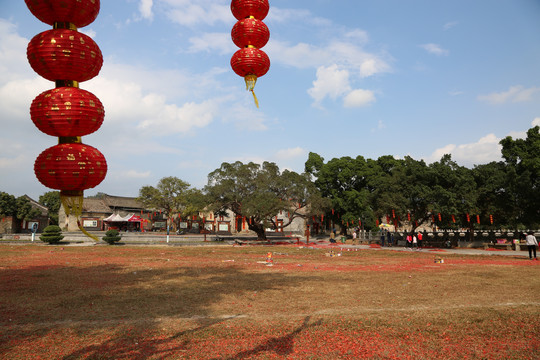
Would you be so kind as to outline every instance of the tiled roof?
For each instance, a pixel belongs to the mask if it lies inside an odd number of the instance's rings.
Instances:
[[[103,200],[99,199],[91,199],[85,198],[83,201],[83,211],[85,212],[98,213],[112,213],[111,209]]]

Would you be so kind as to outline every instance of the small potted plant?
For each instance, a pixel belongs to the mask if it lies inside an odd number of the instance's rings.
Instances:
[[[106,232],[104,237],[102,239],[110,245],[114,245],[115,244],[119,241],[121,240],[121,235],[120,235],[118,230],[114,229],[111,229]]]
[[[52,244],[56,244],[60,242],[64,237],[62,234],[62,232],[60,227],[56,225],[48,225],[44,230],[43,234],[41,235],[40,236],[40,240],[47,243]]]

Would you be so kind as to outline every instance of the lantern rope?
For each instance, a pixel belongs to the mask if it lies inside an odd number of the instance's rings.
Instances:
[[[83,208],[83,203],[84,197],[82,191],[60,191],[60,197],[67,219],[71,215],[75,216],[77,220],[77,224],[79,229],[87,236],[96,241],[100,241],[96,236],[91,234],[82,226],[81,219]]]

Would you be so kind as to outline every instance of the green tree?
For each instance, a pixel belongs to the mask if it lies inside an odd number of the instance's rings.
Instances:
[[[19,220],[32,220],[41,215],[41,211],[33,207],[32,206],[29,199],[25,196],[21,196],[15,199],[15,196],[8,194],[4,192],[0,192],[0,215],[5,216],[11,216]]]
[[[49,216],[50,224],[57,225],[59,220],[59,211],[61,204],[60,195],[60,191],[50,191],[45,193],[39,197],[39,203],[47,207],[49,211],[48,216]]]
[[[512,214],[510,218],[516,227],[534,228],[540,226],[540,126],[535,126],[527,131],[527,137],[524,139],[513,139],[509,136],[501,140],[502,150],[502,155],[507,166],[507,175],[505,191],[509,192],[511,198],[506,205],[511,208]]]
[[[512,178],[508,176],[508,169],[505,163],[501,161],[499,162],[491,162],[487,164],[479,165],[475,166],[472,171],[476,186],[476,212],[481,212],[488,215],[493,215],[494,219],[494,227],[503,228],[516,228],[516,218],[520,216],[515,212],[519,209],[511,205],[515,198],[507,189],[507,180]],[[467,226],[471,227],[475,224],[473,222]],[[474,211],[469,211],[469,213],[474,213]]]
[[[139,191],[139,196],[137,199],[148,208],[162,210],[166,216],[168,224],[170,224],[171,216],[175,213],[181,213],[187,216],[196,213],[202,209],[201,204],[202,204],[200,191],[196,189],[190,188],[190,184],[176,177],[165,177],[160,179],[156,187],[150,186],[143,186]]]
[[[378,219],[388,215],[399,226],[410,217],[413,230],[417,227],[428,222],[431,217],[432,206],[431,202],[432,198],[432,191],[430,184],[432,177],[431,171],[423,160],[418,161],[407,155],[403,160],[397,160],[392,157],[387,156],[380,158],[377,162],[379,166],[378,172],[373,181],[374,190],[372,200]]]
[[[465,225],[465,219],[464,214],[478,212],[478,196],[477,185],[471,170],[461,166],[452,160],[450,155],[446,154],[439,161],[429,165],[433,175],[432,182],[430,186],[432,189],[430,201],[432,205],[432,213],[437,214],[436,218],[438,226],[446,228],[456,227],[459,225]],[[455,225],[451,215],[454,215]],[[440,221],[438,214],[442,214]]]
[[[25,220],[27,221],[32,220],[41,215],[41,211],[37,208],[33,207],[29,199],[25,196],[21,196],[16,199],[16,204],[17,210],[16,215],[17,219],[21,220]]]
[[[369,227],[373,227],[375,224],[373,216],[373,211],[370,202],[370,191],[369,184],[370,176],[373,171],[372,166],[361,156],[354,158],[349,157],[335,158],[329,161],[325,164],[324,159],[317,154],[311,152],[305,164],[305,171],[315,178],[314,182],[316,186],[320,191],[322,196],[330,200],[332,212],[326,215],[335,223],[340,223],[344,233],[347,227],[353,224],[357,224],[359,219]]]
[[[240,162],[224,163],[220,167],[208,175],[208,184],[204,190],[213,210],[218,213],[229,210],[239,217],[244,217],[248,219],[249,229],[255,232],[260,240],[266,240],[265,229],[272,226],[277,229],[275,218],[281,211],[289,213],[289,217],[283,224],[284,228],[290,225],[294,219],[299,217],[306,218],[315,214],[319,215],[327,205],[326,201],[322,198],[307,174],[299,174],[286,170],[281,172],[275,163],[265,162],[261,165],[253,163],[244,164]]]
[[[11,216],[15,216],[16,214],[17,209],[17,205],[15,196],[12,195],[5,192],[0,192],[0,215],[3,217]]]

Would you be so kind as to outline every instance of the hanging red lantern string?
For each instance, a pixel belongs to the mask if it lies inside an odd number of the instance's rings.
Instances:
[[[231,32],[231,37],[234,43],[241,49],[234,54],[231,59],[231,66],[236,74],[244,78],[246,83],[246,90],[251,91],[253,95],[256,106],[259,107],[258,100],[254,92],[254,88],[258,78],[266,74],[270,67],[270,59],[264,51],[260,50],[268,41],[270,34],[268,28],[262,21],[267,15],[269,10],[269,5],[268,0],[232,0],[231,5],[231,10],[237,21]]]
[[[79,229],[88,236],[98,241],[98,238],[88,233],[83,227],[80,220],[83,202],[83,191],[96,186],[102,182],[106,175],[107,165],[105,158],[98,150],[91,146],[82,144],[81,136],[95,132],[101,126],[104,116],[103,106],[97,97],[87,91],[79,89],[79,82],[87,81],[98,75],[103,63],[102,53],[96,43],[88,36],[78,32],[76,28],[85,26],[93,22],[99,13],[100,0],[79,0],[75,1],[57,0],[25,0],[30,11],[40,20],[53,26],[52,30],[45,31],[35,36],[30,42],[27,49],[27,57],[32,68],[41,76],[56,83],[56,88],[42,93],[35,98],[31,106],[31,119],[39,129],[50,136],[59,136],[58,144],[42,152],[35,161],[34,170],[39,181],[47,187],[60,190],[61,200],[67,219],[71,215],[76,216]]]

